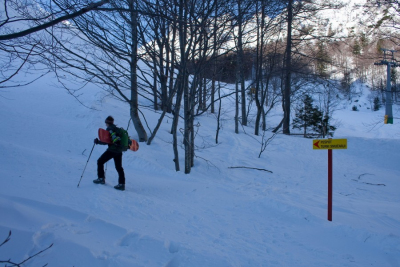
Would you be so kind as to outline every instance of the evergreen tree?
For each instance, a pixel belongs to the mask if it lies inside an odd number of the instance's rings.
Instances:
[[[343,93],[349,97],[349,101],[351,98],[351,74],[350,70],[344,70],[343,75],[343,77],[341,81],[341,87],[343,91]]]
[[[329,120],[330,122],[330,118],[328,114],[324,114],[323,119],[317,125],[314,129],[315,129],[317,133],[321,134],[323,137],[324,139],[326,136],[330,136],[333,137],[333,133],[336,129],[336,127],[332,125],[330,125]],[[322,117],[322,116],[320,117],[321,119]]]
[[[352,51],[353,54],[357,56],[361,55],[362,48],[358,40],[355,40],[354,43]]]
[[[369,44],[369,40],[367,34],[365,33],[361,33],[360,40],[360,44],[362,48],[366,48]]]
[[[328,65],[331,61],[327,50],[326,45],[323,41],[319,41],[317,45],[316,64],[316,71],[319,76],[327,78],[329,76],[327,72],[328,70]]]
[[[391,68],[391,81],[392,85],[395,85],[397,82],[397,72],[395,68]]]
[[[322,113],[317,107],[313,107],[313,100],[309,95],[305,95],[302,104],[296,111],[296,117],[293,121],[293,129],[303,129],[304,138],[305,136],[306,138],[307,130],[307,129],[311,127],[314,130],[318,129],[319,125],[322,120]]]
[[[398,82],[398,75],[397,70],[396,68],[392,68],[391,71],[391,79],[392,87],[391,85],[392,94],[394,98],[394,101],[397,102],[398,94],[397,90],[398,86],[397,80]]]
[[[381,103],[379,97],[375,97],[373,103],[374,104],[373,109],[374,111],[378,111],[380,109],[381,105]]]

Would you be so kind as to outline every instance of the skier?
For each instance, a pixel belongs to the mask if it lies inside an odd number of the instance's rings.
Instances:
[[[122,166],[122,147],[120,144],[121,139],[117,134],[118,129],[114,123],[114,119],[112,116],[108,116],[105,121],[106,125],[106,129],[111,135],[112,144],[108,144],[101,141],[97,138],[94,141],[95,144],[108,145],[108,149],[100,156],[97,162],[98,168],[98,179],[92,181],[96,184],[105,184],[104,164],[111,159],[114,159],[115,167],[117,171],[119,176],[118,181],[118,185],[114,186],[114,188],[121,191],[125,190],[125,177],[124,170]]]

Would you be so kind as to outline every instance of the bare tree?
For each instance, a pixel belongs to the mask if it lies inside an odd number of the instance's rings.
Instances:
[[[291,99],[291,86],[292,64],[292,40],[293,6],[293,0],[288,0],[287,9],[287,32],[285,58],[286,56],[285,63],[285,76],[284,85],[285,85],[283,93],[283,109],[284,113],[283,124],[283,134],[290,134],[290,121]]]
[[[256,103],[257,111],[255,126],[255,135],[259,135],[260,125],[262,118],[262,128],[265,132],[266,126],[265,117],[269,111],[273,108],[279,99],[276,93],[276,86],[273,85],[273,78],[279,76],[279,67],[281,66],[282,54],[281,42],[277,40],[273,40],[273,36],[277,36],[279,29],[276,24],[276,20],[266,14],[273,14],[279,12],[279,6],[273,1],[262,0],[256,2],[256,11],[257,9],[256,17],[257,37],[254,67],[254,79],[253,83],[254,93],[254,98]],[[267,111],[265,111],[265,107],[269,107]]]
[[[128,103],[130,108],[130,115],[141,142],[147,141],[147,134],[141,122],[139,115],[139,106],[138,101],[139,91],[137,70],[138,54],[138,26],[139,14],[136,0],[126,0],[124,1],[113,1],[94,12],[90,12],[70,20],[71,26],[55,31],[46,31],[51,37],[48,42],[42,45],[50,47],[45,57],[61,82],[65,79],[72,80],[74,79],[83,84],[92,83],[96,84],[101,88],[122,101]],[[71,91],[73,90],[67,86],[65,87]]]
[[[249,27],[250,19],[254,13],[254,1],[242,0],[234,0],[232,8],[232,25],[235,29],[234,36],[235,43],[236,61],[236,75],[235,88],[236,92],[235,125],[235,133],[239,133],[239,117],[241,117],[241,124],[245,126],[247,125],[246,102],[246,92],[244,70],[244,49],[246,45],[250,42],[254,42],[254,40],[251,40],[252,34],[250,33],[256,29]],[[240,108],[238,107],[240,102]],[[238,114],[241,113],[241,116]]]
[[[290,134],[290,126],[291,98],[295,92],[292,87],[294,75],[295,73],[302,74],[305,66],[304,63],[309,62],[313,59],[303,52],[304,50],[300,46],[312,40],[319,40],[332,37],[330,34],[315,32],[313,27],[303,26],[302,21],[306,20],[315,24],[319,20],[318,13],[319,11],[329,9],[333,10],[342,7],[342,5],[332,2],[322,2],[313,0],[295,1],[290,0],[281,2],[285,11],[282,20],[286,26],[286,44],[284,64],[283,83],[283,94],[282,105],[284,113],[282,122],[275,128],[274,133],[283,125],[283,134]]]
[[[0,47],[1,55],[0,88],[19,86],[28,84],[36,80],[45,74],[42,74],[32,80],[24,82],[20,82],[15,79],[20,70],[32,68],[38,62],[37,56],[44,52],[40,48],[40,38],[32,35],[45,29],[56,26],[62,22],[76,17],[96,9],[110,1],[106,0],[95,2],[76,3],[68,6],[56,5],[51,8],[42,0],[43,9],[38,9],[33,2],[23,2],[12,0],[5,0],[3,6],[4,12],[1,13],[0,22]]]

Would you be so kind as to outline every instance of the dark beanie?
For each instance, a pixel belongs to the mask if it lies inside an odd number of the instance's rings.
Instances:
[[[112,116],[108,116],[105,120],[105,123],[110,124],[114,124],[114,118]]]

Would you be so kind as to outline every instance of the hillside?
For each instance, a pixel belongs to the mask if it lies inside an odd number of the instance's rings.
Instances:
[[[399,107],[394,108],[395,124],[383,125],[383,110],[376,112],[367,109],[366,89],[359,99],[360,112],[351,111],[352,103],[344,102],[334,116],[340,125],[334,138],[348,138],[348,149],[334,151],[333,222],[326,219],[327,187],[327,151],[312,151],[312,140],[278,134],[259,159],[261,137],[253,137],[251,128],[244,127],[239,134],[234,134],[233,110],[228,109],[230,98],[225,99],[219,145],[215,143],[216,119],[211,113],[197,118],[198,128],[195,166],[189,175],[174,170],[170,119],[166,118],[152,145],[140,144],[139,152],[125,152],[123,162],[127,178],[126,191],[120,192],[111,187],[117,183],[117,174],[111,161],[107,166],[106,185],[96,185],[91,182],[96,178],[96,159],[106,150],[104,146],[95,146],[79,188],[77,186],[99,128],[104,126],[104,119],[109,115],[114,115],[117,125],[126,127],[129,118],[127,105],[109,98],[93,86],[85,89],[79,99],[91,109],[82,106],[64,90],[53,86],[54,80],[49,76],[29,86],[0,91],[0,109],[3,129],[0,134],[1,163],[0,174],[1,181],[0,194],[1,219],[0,224],[0,244],[12,230],[11,240],[0,247],[0,260],[19,262],[53,244],[51,248],[27,262],[24,266],[106,266],[358,266],[400,266],[400,167],[398,163],[398,153],[400,146]],[[152,110],[142,109],[150,129],[154,128],[159,115]],[[269,119],[272,125],[280,120],[282,111],[277,110]],[[240,166],[264,169],[273,173],[252,169],[231,169]],[[137,138],[132,125],[128,130],[133,138]]]

